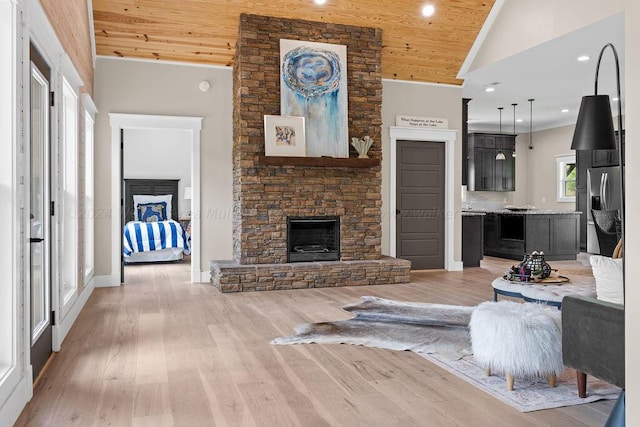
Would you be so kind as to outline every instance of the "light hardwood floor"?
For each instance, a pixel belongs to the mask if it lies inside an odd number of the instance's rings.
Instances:
[[[482,267],[456,272],[413,272],[411,284],[226,294],[222,294],[209,284],[190,284],[188,264],[146,265],[126,269],[132,283],[123,287],[96,289],[62,346],[35,387],[34,396],[17,422],[17,426],[169,426],[258,425],[262,426],[317,425],[526,426],[602,426],[615,403],[609,401],[522,414],[413,353],[346,345],[313,345],[273,346],[268,342],[274,337],[292,334],[297,323],[345,319],[350,316],[339,308],[367,294],[393,299],[465,305],[473,305],[492,298],[490,281],[514,262],[487,257]],[[583,274],[590,271],[577,262],[552,262],[552,266],[568,274]]]

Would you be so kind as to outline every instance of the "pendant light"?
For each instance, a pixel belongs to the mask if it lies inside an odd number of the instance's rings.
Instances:
[[[517,103],[514,103],[512,104],[513,108],[513,125],[514,145],[514,150],[512,153],[512,157],[515,158],[516,156],[516,146],[515,142],[516,134],[516,109]]]
[[[496,154],[495,159],[498,160],[505,160],[506,158],[504,152],[501,150]],[[499,132],[500,136],[502,134],[501,129],[501,120],[503,107],[498,107],[499,113]]]
[[[532,111],[533,101],[536,99],[528,99],[528,100],[530,103],[530,125],[529,140],[529,144],[528,148],[531,150],[533,150],[532,137]]]

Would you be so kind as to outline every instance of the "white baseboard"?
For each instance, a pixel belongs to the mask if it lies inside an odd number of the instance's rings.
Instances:
[[[211,272],[209,271],[202,271],[201,274],[201,279],[200,283],[210,283],[211,279]]]
[[[116,287],[121,286],[119,275],[118,276],[114,275],[104,275],[102,276],[94,276],[93,280],[93,284],[95,288],[108,287]]]
[[[461,261],[450,261],[447,270],[450,271],[463,271],[463,262]]]
[[[32,396],[33,390],[32,392],[31,375],[26,376],[21,380],[5,402],[0,408],[0,425],[7,426],[14,425],[27,403]]]
[[[85,287],[75,303],[65,317],[61,319],[59,324],[53,327],[54,340],[53,341],[54,346],[53,351],[59,351],[61,345],[69,331],[75,322],[82,309],[85,305],[94,289],[95,278],[94,276]]]

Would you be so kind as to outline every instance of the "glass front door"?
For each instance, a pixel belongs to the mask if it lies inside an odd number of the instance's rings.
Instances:
[[[29,234],[30,242],[30,267],[31,349],[31,362],[35,380],[52,351],[51,293],[50,270],[50,213],[49,209],[50,201],[49,156],[50,136],[49,113],[49,69],[32,46],[30,101],[31,108],[30,139],[30,226]]]

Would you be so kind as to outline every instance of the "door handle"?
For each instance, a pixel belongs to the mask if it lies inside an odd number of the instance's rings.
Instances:
[[[30,238],[30,243],[39,243],[44,241],[44,238]]]
[[[605,188],[606,180],[606,175],[604,172],[601,176],[600,185],[600,195],[599,193],[600,198],[600,202],[601,206],[600,209],[606,210],[605,192],[606,192]]]

